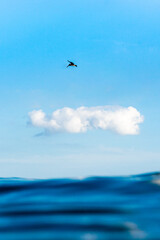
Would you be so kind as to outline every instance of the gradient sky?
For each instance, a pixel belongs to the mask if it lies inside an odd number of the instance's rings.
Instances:
[[[1,83],[0,92],[1,113],[0,118],[0,177],[20,177],[43,178],[98,176],[133,174],[155,171],[159,171],[160,165],[160,150],[159,146],[160,136],[160,16],[160,0],[61,0],[57,1],[51,0],[0,0],[0,79]],[[65,107],[77,108],[81,106],[92,107],[106,105],[128,107],[133,105],[144,117],[144,121],[140,126],[140,135],[122,135],[109,131],[95,130],[77,134],[65,133],[57,133],[47,136],[38,136],[41,130],[27,124],[28,120],[28,113],[34,110],[42,109],[45,113],[50,114],[57,109]],[[67,59],[75,61],[79,68],[66,68]]]

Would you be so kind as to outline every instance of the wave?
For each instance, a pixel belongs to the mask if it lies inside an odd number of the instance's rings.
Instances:
[[[160,217],[160,172],[151,173],[125,177],[93,177],[82,179],[59,179],[33,180],[17,178],[0,178],[0,239],[5,240],[50,240],[56,239],[75,240],[120,239],[124,240],[131,239],[160,239],[160,231],[159,227]]]

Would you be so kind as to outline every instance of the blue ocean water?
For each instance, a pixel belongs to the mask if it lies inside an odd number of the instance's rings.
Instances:
[[[137,239],[160,239],[160,173],[147,174],[125,177],[96,177],[81,179],[61,179],[39,180],[33,180],[14,178],[0,178],[0,240],[51,240],[55,239],[74,240],[99,240],[116,239],[120,240]]]

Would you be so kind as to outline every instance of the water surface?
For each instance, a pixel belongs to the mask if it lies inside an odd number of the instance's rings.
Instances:
[[[86,178],[81,180],[77,179],[60,179],[38,180],[33,180],[14,178],[0,178],[0,239],[5,240],[64,240],[108,240],[116,239],[120,240],[137,239],[160,239],[160,173],[149,174],[125,177],[100,177]]]

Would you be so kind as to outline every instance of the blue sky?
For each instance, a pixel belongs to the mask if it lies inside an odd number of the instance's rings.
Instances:
[[[0,0],[0,79],[1,83],[0,94],[1,112],[0,123],[0,177],[21,177],[46,178],[69,177],[116,175],[133,174],[154,171],[159,171],[160,161],[159,137],[160,133],[159,123],[160,119],[160,96],[159,92],[160,86],[160,0],[98,0],[75,0],[61,0],[57,1],[49,0]],[[137,135],[121,135],[109,130],[93,130],[82,133],[71,133],[65,132],[36,136],[44,130],[27,124],[29,120],[28,112],[41,109],[47,114],[51,114],[53,111],[67,107],[76,109],[82,106],[89,107],[106,106],[106,105],[127,107],[131,106],[137,109],[144,117],[144,122],[139,125],[141,132]],[[67,59],[75,61],[79,68],[66,68]]]

